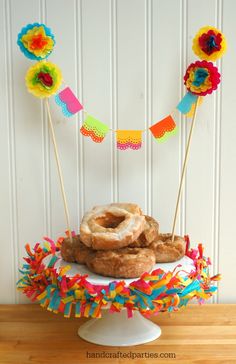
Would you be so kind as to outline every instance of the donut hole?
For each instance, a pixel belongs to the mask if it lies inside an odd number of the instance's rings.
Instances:
[[[116,216],[110,213],[106,213],[104,216],[100,216],[97,218],[96,219],[96,223],[101,226],[105,228],[109,228],[114,229],[120,225],[125,219],[125,216]]]

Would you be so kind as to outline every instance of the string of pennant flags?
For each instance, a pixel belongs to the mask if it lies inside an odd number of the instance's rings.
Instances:
[[[116,144],[118,149],[123,150],[129,149],[137,150],[142,147],[142,133],[149,130],[157,142],[162,142],[168,139],[171,135],[175,135],[177,132],[177,126],[171,114],[154,124],[147,129],[141,130],[111,130],[108,125],[94,117],[86,111],[86,117],[80,129],[81,134],[92,139],[96,143],[102,143],[109,131],[116,133]],[[74,93],[68,86],[55,95],[55,101],[61,108],[63,114],[67,117],[70,117],[85,109]],[[188,117],[192,116],[195,103],[197,99],[197,96],[190,93],[187,93],[177,106],[177,109]]]
[[[73,92],[69,86],[58,92],[62,82],[62,75],[58,66],[46,60],[53,50],[55,43],[55,38],[50,29],[45,24],[33,23],[24,27],[18,35],[17,43],[25,56],[33,60],[40,61],[28,69],[26,76],[26,84],[29,91],[35,96],[41,98],[47,98],[54,94],[56,103],[60,106],[63,113],[66,117],[70,117],[84,109],[84,107]],[[184,81],[187,88],[187,93],[178,104],[176,108],[182,113],[189,117],[193,115],[193,111],[198,99],[198,106],[202,101],[202,97],[216,89],[220,80],[220,75],[217,69],[209,60],[215,60],[223,55],[226,49],[226,41],[224,36],[218,29],[208,26],[200,29],[193,41],[193,51],[204,61],[198,61],[189,65],[184,77]],[[109,131],[115,132],[117,148],[121,150],[131,149],[136,150],[142,148],[142,137],[144,130],[111,130],[108,125],[88,113],[79,131],[86,137],[90,137],[95,143],[101,143],[104,139]],[[177,132],[177,127],[171,113],[161,120],[149,127],[149,130],[157,142],[162,142],[166,140]]]
[[[41,98],[47,98],[56,94],[55,99],[56,103],[60,106],[63,113],[66,117],[71,117],[85,108],[68,85],[58,93],[62,80],[62,75],[60,70],[57,65],[52,63],[47,60],[55,45],[55,38],[50,29],[45,24],[33,23],[24,27],[18,35],[17,43],[24,55],[32,60],[39,61],[28,69],[26,76],[26,85],[29,91],[35,96]],[[193,41],[193,50],[198,57],[203,61],[197,61],[188,66],[184,79],[187,90],[186,94],[175,108],[188,117],[192,116],[198,99],[198,106],[202,101],[202,97],[210,93],[217,88],[220,81],[220,75],[217,68],[209,60],[213,61],[222,56],[226,49],[226,41],[224,35],[217,29],[213,27],[207,26],[200,29]],[[108,125],[90,114],[87,114],[80,131],[85,137],[89,137],[96,143],[102,143],[109,131],[116,133],[116,140],[117,148],[121,150],[132,149],[137,150],[142,147],[142,136],[144,131],[150,131],[157,142],[162,142],[166,140],[171,136],[176,134],[177,128],[175,121],[170,113],[166,117],[152,125],[146,130],[111,130]]]

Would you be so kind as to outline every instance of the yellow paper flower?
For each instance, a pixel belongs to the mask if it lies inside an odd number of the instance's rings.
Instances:
[[[225,53],[227,46],[226,40],[223,34],[216,28],[210,26],[206,26],[201,28],[193,40],[193,45],[192,47],[193,51],[200,59],[210,61],[215,61],[221,57]]]
[[[49,97],[57,92],[61,84],[62,80],[62,75],[60,69],[54,64],[50,62],[40,61],[33,66],[28,69],[25,79],[27,88],[30,93],[37,97],[42,98]]]

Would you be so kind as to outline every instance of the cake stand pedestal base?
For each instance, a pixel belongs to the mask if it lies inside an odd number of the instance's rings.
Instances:
[[[83,339],[89,342],[100,345],[109,346],[129,346],[143,344],[155,340],[161,335],[161,331],[160,327],[142,316],[138,311],[133,311],[133,318],[128,318],[126,310],[124,309],[119,313],[109,313],[108,308],[102,311],[102,317],[98,319],[91,319],[80,327],[77,334]]]

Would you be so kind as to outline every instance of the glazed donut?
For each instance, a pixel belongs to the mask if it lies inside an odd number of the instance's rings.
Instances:
[[[143,248],[130,248],[126,247],[121,249],[116,250],[104,251],[98,251],[88,256],[86,264],[91,271],[95,273],[103,276],[107,276],[117,278],[133,278],[140,277],[144,272],[148,272],[152,269],[155,264],[155,255],[152,250]]]
[[[138,238],[144,229],[145,217],[141,214],[142,212],[138,206],[134,204],[117,203],[113,203],[109,205],[95,207],[84,215],[80,227],[80,240],[87,246],[97,250],[103,250],[118,249],[127,246]]]
[[[86,264],[86,261],[89,254],[91,254],[91,249],[84,245],[80,240],[80,237],[81,236],[77,235],[72,238],[72,244],[69,238],[65,238],[62,242],[61,249],[61,255],[64,260],[68,262],[76,262],[80,264]]]
[[[185,255],[186,245],[185,239],[179,236],[175,236],[173,243],[171,240],[172,235],[170,234],[160,234],[157,240],[151,243],[148,248],[150,248],[154,253],[156,258],[156,262],[159,263],[163,263],[172,262],[176,261],[180,259]]]
[[[75,251],[75,261],[80,264],[86,264],[87,259],[92,253],[92,249],[89,248],[81,242],[78,245],[77,249]]]
[[[159,225],[157,221],[153,218],[149,216],[146,215],[145,218],[144,230],[143,231],[136,241],[130,244],[129,246],[132,247],[146,247],[155,240],[157,240],[159,232]]]
[[[132,203],[112,203],[108,206],[112,206],[126,210],[132,214],[142,215],[142,211],[140,207],[136,204]]]

